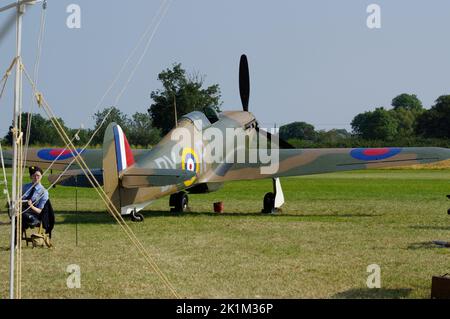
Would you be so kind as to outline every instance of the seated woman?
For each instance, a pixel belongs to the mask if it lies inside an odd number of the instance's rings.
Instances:
[[[24,228],[35,227],[39,225],[41,219],[39,215],[44,207],[49,198],[48,192],[41,183],[41,180],[43,173],[42,169],[36,166],[29,167],[29,172],[32,182],[24,185],[22,193],[23,194],[22,199],[23,204],[22,211],[23,224]]]

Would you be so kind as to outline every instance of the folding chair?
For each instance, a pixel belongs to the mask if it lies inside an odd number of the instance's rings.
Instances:
[[[39,224],[37,227],[37,232],[32,232],[29,237],[27,234],[27,228],[32,228],[27,225],[23,224],[22,229],[22,240],[25,240],[27,247],[30,242],[33,247],[46,245],[48,248],[52,247],[51,240],[51,233],[53,229],[54,225],[54,212],[50,200],[45,203],[44,207],[39,215]]]

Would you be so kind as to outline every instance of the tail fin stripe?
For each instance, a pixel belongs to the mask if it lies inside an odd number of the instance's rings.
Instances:
[[[120,172],[123,168],[122,159],[121,161],[120,142],[119,131],[118,126],[115,126],[113,129],[115,144],[116,155],[117,169]]]
[[[113,129],[115,145],[118,173],[130,166],[134,164],[134,158],[130,147],[126,137],[121,127],[117,125]]]
[[[127,164],[125,151],[124,134],[120,126],[118,126],[119,130],[120,151],[120,158],[122,165],[121,171],[127,168]]]

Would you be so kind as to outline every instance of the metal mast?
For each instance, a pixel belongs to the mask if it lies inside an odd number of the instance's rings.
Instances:
[[[10,299],[14,299],[14,295],[15,255],[15,245],[19,240],[19,234],[16,234],[16,216],[19,210],[20,200],[18,197],[17,172],[19,168],[18,157],[18,145],[19,124],[21,109],[21,63],[22,17],[24,6],[18,0],[16,10],[17,10],[16,17],[16,67],[15,74],[14,97],[13,128],[13,160],[12,165],[13,169],[12,184],[12,201],[10,205],[11,215],[11,236],[10,259]]]
[[[20,163],[19,162],[18,157],[20,139],[22,138],[19,125],[21,116],[22,88],[21,48],[22,36],[22,17],[25,10],[25,5],[29,4],[33,4],[41,1],[29,0],[18,0],[15,2],[0,8],[0,12],[13,8],[16,8],[16,49],[14,97],[13,122],[13,157],[12,166],[13,170],[12,183],[12,198],[9,207],[11,219],[11,234],[10,257],[10,298],[14,299],[15,251],[16,253],[15,247],[20,238],[20,234],[16,234],[16,215],[20,211],[21,199],[18,197],[20,193],[21,181],[18,180],[17,176]]]

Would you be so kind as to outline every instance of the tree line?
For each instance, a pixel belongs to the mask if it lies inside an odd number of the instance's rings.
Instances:
[[[152,126],[151,120],[147,114],[137,112],[130,117],[115,107],[110,107],[98,112],[94,114],[95,125],[94,129],[86,128],[73,129],[67,127],[61,118],[57,119],[61,124],[65,131],[76,146],[85,146],[91,138],[93,136],[90,146],[94,147],[103,145],[103,138],[107,125],[111,122],[116,122],[122,127],[130,144],[142,147],[148,147],[158,142],[160,138],[160,130]],[[24,143],[27,139],[27,123],[31,124],[29,130],[29,145],[47,146],[64,146],[62,140],[50,120],[43,117],[39,114],[32,114],[31,121],[27,122],[31,114],[22,112],[22,128]],[[3,144],[12,145],[12,135],[10,126],[10,130],[4,138]],[[109,112],[109,115],[104,124],[100,125],[105,117]]]
[[[316,130],[313,125],[305,122],[294,122],[281,126],[279,132],[280,137],[297,147],[344,147],[409,146],[435,146],[450,147],[450,95],[439,96],[429,110],[425,108],[415,94],[403,93],[393,98],[390,108],[380,107],[356,115],[351,122],[352,132],[342,129]],[[188,74],[179,63],[157,74],[163,88],[151,91],[150,96],[152,101],[146,113],[137,112],[129,116],[113,105],[95,113],[93,117],[95,124],[93,129],[87,128],[74,129],[66,127],[62,120],[58,119],[77,146],[85,145],[95,133],[89,146],[102,146],[105,129],[109,123],[116,122],[122,127],[130,144],[136,147],[148,148],[158,143],[161,138],[175,126],[175,121],[183,115],[196,110],[201,110],[208,106],[220,112],[221,100],[221,92],[218,83],[204,87],[205,76],[196,73]],[[32,114],[29,141],[30,145],[45,145],[62,146],[62,142],[51,122],[38,114]],[[12,144],[12,135],[10,131],[3,139],[2,144]],[[24,113],[22,117],[22,126],[25,127],[30,114]],[[23,132],[25,141],[27,135],[27,131],[24,127]]]
[[[413,94],[404,93],[393,98],[390,109],[383,107],[357,114],[351,122],[352,132],[348,132],[344,129],[337,129],[316,131],[313,125],[303,122],[294,122],[280,127],[279,133],[281,138],[287,140],[296,147],[351,147],[401,146],[431,146],[450,147],[450,95],[443,95],[437,98],[434,105],[429,109],[425,109],[421,101]]]

